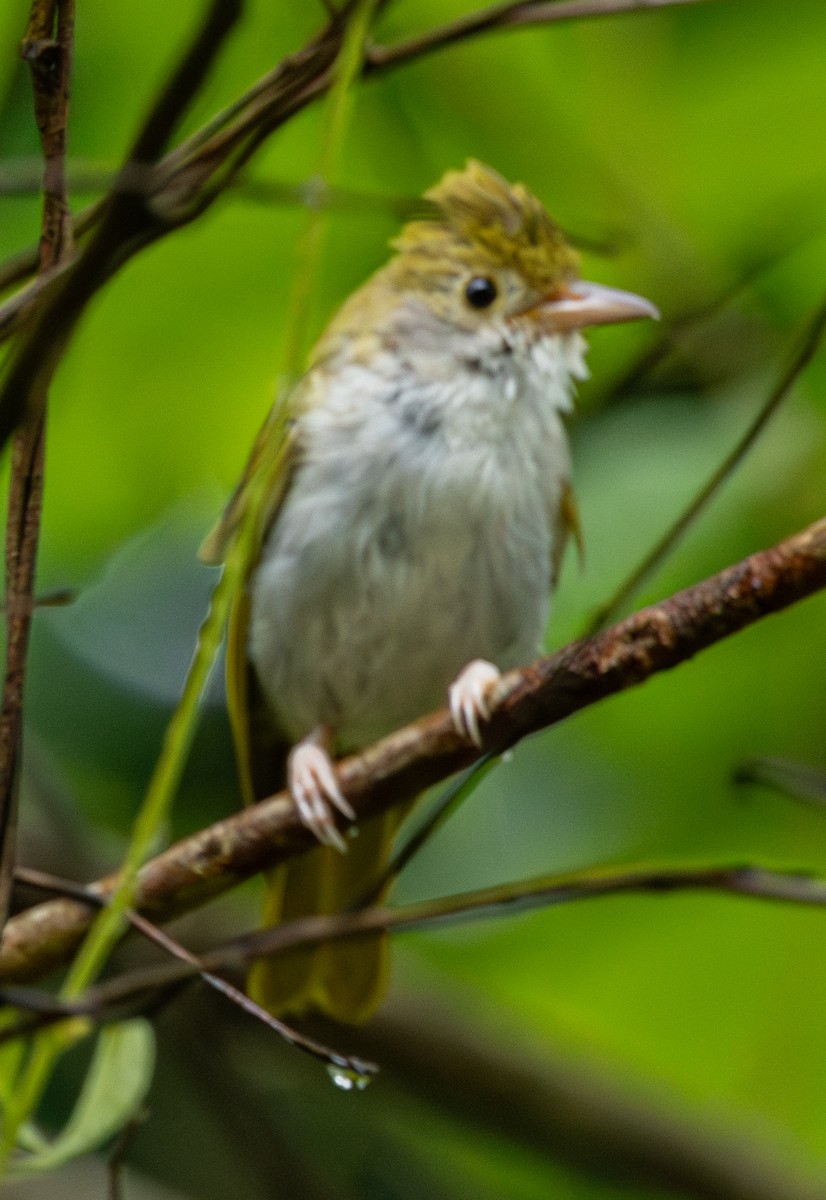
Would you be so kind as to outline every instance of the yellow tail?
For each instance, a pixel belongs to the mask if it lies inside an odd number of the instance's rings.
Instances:
[[[387,986],[389,942],[387,934],[372,934],[288,951],[257,962],[250,972],[248,987],[250,996],[272,1013],[300,1015],[310,1010],[320,1011],[344,1023],[362,1023],[370,1017],[381,1001]],[[396,833],[408,807],[369,819],[358,826],[358,835],[349,841],[346,855],[322,845],[272,871],[267,878],[268,891],[263,924],[268,927],[308,915],[341,913],[360,901],[382,875],[388,863]]]
[[[299,1014],[315,1009],[343,1022],[358,1023],[367,1020],[381,1002],[388,981],[388,935],[374,934],[288,951],[256,963],[249,974],[248,989],[251,996],[272,1014]],[[342,913],[361,901],[385,872],[397,831],[410,806],[406,805],[361,823],[356,837],[349,839],[346,855],[322,845],[268,873],[264,926],[271,927],[303,916]],[[283,787],[288,747],[267,716],[246,655],[250,600],[246,587],[237,594],[230,619],[227,649],[227,698],[243,797],[248,804]]]

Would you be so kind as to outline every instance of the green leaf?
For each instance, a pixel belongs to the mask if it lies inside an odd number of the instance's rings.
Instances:
[[[92,1062],[74,1110],[64,1130],[42,1149],[14,1163],[10,1176],[31,1175],[53,1169],[98,1147],[123,1128],[139,1109],[146,1096],[152,1076],[155,1056],[155,1038],[150,1022],[139,1018],[108,1026],[100,1033]]]

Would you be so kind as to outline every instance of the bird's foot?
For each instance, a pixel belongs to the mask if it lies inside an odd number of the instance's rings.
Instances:
[[[302,823],[313,833],[322,844],[333,846],[342,853],[346,852],[346,843],[335,822],[334,808],[354,822],[356,814],[341,791],[328,749],[329,737],[326,730],[319,729],[295,745],[288,756],[287,769],[288,786]]]
[[[482,740],[479,723],[489,720],[492,714],[491,690],[501,677],[501,673],[495,665],[485,660],[476,659],[466,665],[448,690],[449,707],[454,726],[459,735],[481,748]]]

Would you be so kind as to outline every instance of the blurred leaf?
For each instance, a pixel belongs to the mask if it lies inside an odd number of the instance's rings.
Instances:
[[[154,1070],[155,1042],[152,1026],[144,1019],[134,1019],[105,1027],[100,1033],[92,1061],[72,1115],[62,1132],[45,1147],[14,1163],[13,1176],[22,1176],[42,1173],[98,1148],[127,1125],[138,1113],[146,1097]]]

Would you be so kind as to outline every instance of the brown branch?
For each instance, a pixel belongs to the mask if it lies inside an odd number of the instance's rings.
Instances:
[[[255,960],[300,947],[377,932],[398,932],[465,920],[469,917],[500,917],[513,912],[597,899],[615,895],[706,891],[778,902],[826,907],[826,880],[797,872],[785,872],[749,864],[658,865],[645,863],[602,867],[535,878],[392,908],[377,907],[299,918],[280,925],[242,934],[195,957],[136,912],[128,914],[131,925],[170,952],[174,960],[126,972],[90,989],[79,1001],[63,1002],[46,993],[28,991],[13,986],[0,989],[3,1002],[32,1014],[18,1024],[0,1030],[0,1046],[71,1015],[84,1014],[99,1022],[122,1018],[124,1014],[144,1010],[160,995],[198,977],[225,990],[228,985],[214,973],[247,968]],[[318,1057],[328,1058],[333,1052],[309,1043],[259,1011],[255,1012],[287,1039]],[[93,910],[106,901],[80,886],[61,882],[58,890],[46,876],[48,888],[84,901]],[[21,880],[37,882],[41,873],[21,870]],[[371,1065],[351,1060],[348,1069],[369,1070]],[[236,996],[248,1009],[252,1003],[236,992]],[[339,1056],[337,1066],[347,1061]]]
[[[497,692],[498,709],[484,733],[485,750],[500,752],[532,733],[562,720],[586,706],[690,659],[694,654],[771,613],[779,611],[826,586],[826,518],[770,550],[760,552],[706,580],[632,616],[603,633],[568,646],[551,657],[504,677]],[[289,797],[283,793],[233,815],[176,844],[146,864],[141,872],[135,907],[159,923],[199,905],[250,876],[308,848],[314,840],[299,821]],[[478,754],[455,734],[448,714],[442,709],[339,764],[341,788],[361,818],[400,803],[467,764]],[[70,958],[89,925],[89,907],[69,899],[40,904],[8,922],[0,951],[0,982],[31,980]],[[115,879],[109,876],[93,886],[102,896],[110,893]]]
[[[672,525],[631,572],[614,594],[597,612],[586,629],[586,633],[593,634],[617,617],[622,608],[633,598],[651,574],[660,567],[702,512],[750,451],[775,413],[791,392],[803,372],[820,348],[826,328],[826,301],[823,301],[809,322],[798,347],[785,370],[737,442]]]
[[[6,593],[6,662],[0,714],[0,925],[6,918],[14,858],[17,797],[19,783],[23,700],[42,505],[46,411],[46,386],[36,395],[27,392],[25,405],[33,416],[16,432],[13,445],[5,547]],[[43,208],[38,270],[44,274],[54,270],[71,250],[71,230],[65,167],[74,24],[74,0],[34,0],[21,54],[31,68],[36,122],[43,152]]]
[[[37,413],[37,395],[46,391],[70,337],[89,300],[110,277],[139,250],[150,244],[168,230],[166,218],[153,206],[153,193],[162,190],[155,178],[156,161],[203,82],[231,28],[241,13],[241,0],[213,0],[199,29],[140,129],[131,152],[118,175],[114,188],[99,208],[99,220],[83,250],[67,270],[48,282],[30,309],[29,321],[7,369],[0,394],[0,447],[24,417]]]
[[[98,231],[69,273],[34,304],[26,288],[5,305],[0,338],[7,337],[25,320],[31,326],[0,392],[0,448],[25,411],[25,400],[38,371],[53,372],[77,320],[94,292],[139,250],[201,215],[235,180],[241,170],[276,129],[327,91],[351,6],[346,4],[327,27],[301,50],[283,60],[231,106],[147,169],[147,159],[133,154],[109,197],[78,215],[77,226]],[[365,54],[364,74],[370,77],[481,32],[550,24],[579,17],[602,16],[654,7],[681,6],[706,0],[570,0],[564,3],[506,4],[439,27],[419,38],[392,46],[370,46]],[[182,111],[187,88],[197,87],[197,72],[180,70],[176,78],[187,86],[167,87],[135,145],[137,151],[156,150],[163,140],[154,124],[158,112],[168,115],[160,134],[168,133]],[[204,71],[219,47],[223,29],[217,19],[211,22],[212,38],[200,38]],[[25,278],[26,255],[21,255],[7,268],[0,267],[0,286]],[[120,211],[130,218],[114,221],[110,216],[118,194],[134,192],[133,205]],[[214,8],[230,12],[239,0],[214,0]],[[170,90],[177,103],[169,105]],[[101,224],[108,229],[99,237]]]

